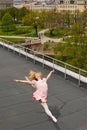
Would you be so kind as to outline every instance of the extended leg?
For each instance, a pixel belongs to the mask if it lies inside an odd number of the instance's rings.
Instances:
[[[41,103],[41,104],[45,111],[48,116],[51,117],[54,122],[57,122],[57,120],[52,114],[48,107],[47,103]]]

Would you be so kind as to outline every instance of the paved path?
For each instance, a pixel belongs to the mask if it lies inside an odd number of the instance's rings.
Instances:
[[[40,36],[41,42],[42,44],[49,41],[50,42],[57,42],[57,43],[61,41],[63,39],[61,38],[57,39],[51,38],[48,37],[43,34],[49,29],[45,29],[41,31],[38,33],[39,38]],[[32,37],[20,36],[6,36],[0,35],[1,38],[5,38],[3,37],[10,38],[32,38]],[[36,38],[37,37],[35,37],[35,38]],[[33,38],[34,38],[34,37],[33,37]]]
[[[51,38],[44,35],[44,33],[49,29],[45,29],[41,31],[37,34],[40,36],[41,40],[41,42],[42,44],[49,41],[50,42],[57,42],[57,43],[61,41],[63,39],[61,38]]]
[[[77,88],[79,87],[66,80],[54,73],[48,82],[49,87],[48,102],[50,108],[53,114],[58,118],[58,122],[57,125],[53,124],[52,122],[46,115],[41,107],[38,102],[32,101],[31,96],[32,98],[33,88],[29,85],[24,84],[20,83],[17,83],[13,82],[13,79],[23,79],[25,75],[27,75],[30,70],[37,70],[42,71],[43,75],[46,76],[50,70],[44,69],[39,65],[38,64],[34,64],[29,60],[27,63],[24,57],[19,57],[16,53],[15,55],[11,52],[9,52],[1,47],[0,48],[0,130],[87,130],[87,90],[83,88]]]

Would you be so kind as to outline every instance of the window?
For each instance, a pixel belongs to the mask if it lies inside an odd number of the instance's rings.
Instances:
[[[60,0],[60,4],[64,4],[64,1],[62,0]]]
[[[74,0],[70,0],[70,4],[74,4]]]

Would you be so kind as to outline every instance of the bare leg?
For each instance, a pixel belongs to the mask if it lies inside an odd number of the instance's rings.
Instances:
[[[51,117],[54,122],[57,122],[57,120],[52,114],[48,107],[47,103],[41,103],[41,104],[45,111],[48,116]]]

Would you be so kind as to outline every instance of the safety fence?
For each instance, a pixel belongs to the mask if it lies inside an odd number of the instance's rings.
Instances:
[[[3,48],[7,48],[9,52],[10,51],[11,51],[15,54],[16,53],[18,53],[19,56],[23,56],[27,59],[25,60],[31,59],[33,59],[31,60],[35,63],[34,64],[38,62],[39,64],[40,62],[43,67],[47,66],[57,71],[62,73],[65,79],[71,78],[75,80],[76,80],[76,81],[78,85],[79,86],[83,85],[84,83],[86,87],[87,85],[87,71],[86,71],[82,69],[80,69],[76,67],[61,61],[46,55],[36,51],[32,50],[21,45],[18,45],[13,43],[6,40],[4,40],[0,38],[0,44]]]

